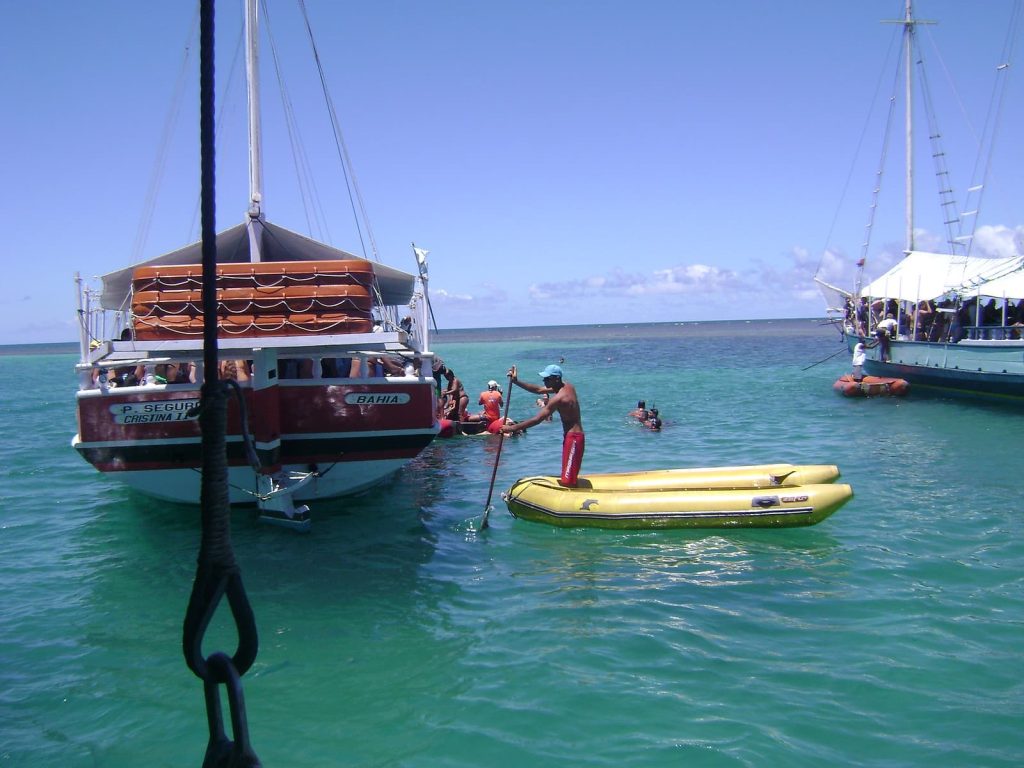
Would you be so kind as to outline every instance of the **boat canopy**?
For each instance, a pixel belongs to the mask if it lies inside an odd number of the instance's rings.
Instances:
[[[965,296],[979,295],[998,298],[1024,298],[1024,257],[999,258],[969,257],[918,251],[912,251],[890,270],[862,288],[861,295],[873,298],[886,298],[912,302],[937,299],[950,294]]]
[[[263,221],[255,224],[262,228],[261,262],[314,261],[345,259],[365,260],[360,257],[309,238],[280,226]],[[202,264],[202,243],[199,241],[185,247],[101,276],[103,287],[100,304],[104,309],[119,310],[125,308],[131,289],[133,272],[137,267],[177,264]],[[381,293],[382,302],[387,305],[406,305],[411,299],[415,286],[415,276],[373,261],[373,271]],[[217,263],[242,263],[251,261],[248,225],[244,222],[216,235]]]

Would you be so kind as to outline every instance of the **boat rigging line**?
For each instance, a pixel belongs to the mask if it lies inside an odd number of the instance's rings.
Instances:
[[[874,93],[869,103],[869,109],[864,121],[836,209],[832,219],[815,275],[821,274],[826,255],[830,253],[830,246],[836,225],[845,201],[858,159],[869,131],[874,111],[874,106],[877,102],[884,80],[884,74],[889,71],[889,62],[892,56],[896,38],[893,38],[881,69]],[[890,117],[886,119],[891,121],[891,113],[894,107],[892,98],[889,102]],[[881,169],[875,174],[880,177]],[[888,135],[887,129],[883,135]]]
[[[303,203],[302,207],[309,235],[331,243],[328,219],[320,201],[311,164],[303,141],[291,98],[287,88],[280,61],[267,5],[265,1],[261,3],[263,18],[262,27],[266,29],[284,117],[299,193]]]
[[[355,173],[333,101],[330,95],[323,67],[304,0],[299,0],[298,5],[301,11],[318,73],[325,102],[330,117],[335,143],[335,147],[340,159],[352,210],[364,257],[366,257],[366,245],[363,239],[362,225],[365,225],[367,238],[370,244],[370,252],[375,261],[380,261],[378,250]]]
[[[848,351],[845,346],[843,348],[821,360],[814,363],[801,369],[802,371],[806,371],[818,365],[834,358],[840,354],[847,353]]]

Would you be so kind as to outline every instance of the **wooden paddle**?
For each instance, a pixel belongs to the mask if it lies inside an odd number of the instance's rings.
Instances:
[[[489,525],[488,520],[489,514],[492,509],[491,501],[505,433],[503,431],[499,433],[499,442],[491,478],[487,499],[480,526],[480,530],[486,529]],[[512,387],[512,377],[510,372],[508,378],[507,395],[505,399],[504,413],[502,419],[502,426],[507,422],[511,397]]]

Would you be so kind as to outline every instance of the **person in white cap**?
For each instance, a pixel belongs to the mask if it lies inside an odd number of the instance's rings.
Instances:
[[[501,409],[503,405],[503,396],[498,383],[494,380],[490,380],[487,384],[487,390],[480,393],[478,404],[483,406],[483,412],[479,418],[485,421],[489,424],[502,418],[501,413]]]
[[[517,369],[514,365],[508,374],[512,383],[526,390],[540,395],[549,394],[547,402],[534,416],[513,425],[507,425],[502,428],[502,432],[508,434],[524,430],[550,418],[555,411],[559,414],[563,428],[562,470],[558,481],[561,486],[576,487],[584,453],[585,441],[577,392],[573,385],[563,380],[563,371],[559,365],[549,365],[539,373],[543,380],[543,386],[517,380]]]

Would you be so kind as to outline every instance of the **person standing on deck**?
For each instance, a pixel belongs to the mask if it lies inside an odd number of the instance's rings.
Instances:
[[[511,383],[535,394],[549,394],[548,400],[545,405],[533,416],[515,424],[502,427],[502,432],[508,434],[529,428],[551,417],[554,412],[559,413],[563,428],[562,470],[558,481],[561,486],[576,487],[584,452],[585,442],[577,393],[573,385],[563,380],[563,371],[559,365],[550,365],[538,374],[543,378],[543,386],[519,381],[517,374],[517,369],[514,365],[508,373]]]
[[[876,327],[876,336],[881,346],[880,353],[880,358],[882,362],[890,362],[890,349],[889,340],[897,335],[897,323],[892,313],[887,313],[884,319],[879,321]]]

